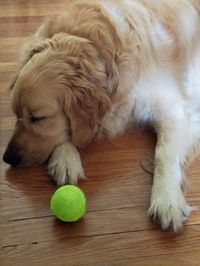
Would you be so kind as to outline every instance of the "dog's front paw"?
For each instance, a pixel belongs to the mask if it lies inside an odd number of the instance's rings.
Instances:
[[[182,226],[184,221],[186,221],[189,215],[193,208],[188,205],[181,190],[181,188],[178,188],[177,191],[168,191],[164,189],[153,190],[151,198],[151,202],[149,210],[149,214],[154,220],[154,221],[158,219],[160,222],[162,229],[167,229],[170,227],[175,231],[179,230]]]
[[[49,161],[48,168],[48,172],[52,177],[59,187],[60,186],[67,184],[71,184],[76,185],[80,179],[84,179],[85,178],[83,169],[79,153],[78,152],[75,147],[68,143],[65,143],[60,146],[57,147],[54,151]]]

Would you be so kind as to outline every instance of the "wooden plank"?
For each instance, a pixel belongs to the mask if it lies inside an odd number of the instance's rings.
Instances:
[[[19,13],[20,12],[20,8],[23,8],[28,9],[32,7],[37,6],[45,5],[47,9],[51,5],[56,5],[56,6],[58,10],[60,5],[61,6],[71,0],[59,0],[56,2],[52,0],[28,0],[30,1],[24,0],[5,0],[0,0],[0,6],[3,7],[9,7],[9,6],[16,9],[19,9]],[[2,14],[3,16],[3,12],[0,12]]]
[[[5,38],[21,36],[22,37],[26,37],[31,34],[33,34],[36,30],[42,23],[44,21],[44,17],[42,16],[26,16],[22,17],[13,17],[9,18],[5,17],[0,17],[0,38],[4,37]],[[4,26],[2,25],[6,25],[6,27]],[[12,26],[15,25],[14,27]]]
[[[46,2],[45,4],[41,3],[38,4],[34,2],[33,3],[26,6],[23,6],[19,5],[17,9],[16,6],[11,5],[7,5],[1,6],[1,11],[4,17],[23,17],[28,15],[26,14],[30,14],[32,16],[47,16],[51,15],[56,14],[65,10],[67,10],[67,0],[59,4],[59,7],[57,3],[58,2],[50,2],[47,4]]]
[[[48,225],[52,224],[57,233],[56,239],[62,239],[64,234],[66,238],[85,237],[99,235],[114,234],[124,232],[138,231],[155,228],[157,226],[152,223],[147,216],[146,211],[139,207],[134,208],[124,208],[99,211],[88,211],[83,219],[82,219],[76,223],[63,223],[54,218],[49,210],[49,216],[31,218],[27,219],[20,218],[19,220],[13,220],[6,223],[1,224],[2,236],[2,246],[19,245],[23,245],[29,243],[36,242],[53,241],[55,236],[52,230],[52,227]],[[25,227],[26,229],[26,234],[21,234]],[[43,232],[42,234],[38,234],[38,232]]]
[[[83,264],[81,263],[82,266],[86,265],[89,266],[140,266],[199,266],[199,255],[198,255],[194,257],[194,252],[187,252],[186,256],[179,256],[181,255],[175,253],[168,255],[162,255],[154,256],[156,255],[148,256],[141,256],[140,258],[128,259],[121,259],[117,260],[113,259],[112,261],[106,262]]]
[[[92,211],[89,209],[83,218],[76,223],[64,223],[57,220],[51,213],[48,206],[45,207],[50,211],[46,216],[39,215],[38,217],[34,217],[34,212],[32,212],[32,217],[26,218],[22,218],[23,216],[17,219],[8,220],[8,221],[1,224],[2,236],[2,246],[18,245],[22,245],[34,242],[41,243],[39,242],[54,241],[55,236],[50,225],[53,225],[54,229],[57,232],[56,239],[62,239],[64,234],[66,238],[85,237],[91,237],[97,235],[115,234],[125,232],[133,232],[149,230],[158,228],[160,229],[159,225],[154,224],[148,216],[147,213],[147,207],[144,208],[140,206],[125,208],[125,207],[114,209],[112,205],[110,205],[110,209],[102,210]],[[199,217],[200,211],[195,211],[191,216],[189,220],[185,225],[185,231],[187,226],[196,225],[200,225],[200,221]],[[21,233],[24,229],[26,227],[26,234]],[[42,232],[42,234],[38,234],[38,232]]]
[[[187,259],[187,253],[193,253],[194,257],[190,257],[192,262],[199,262],[200,255],[199,254],[200,226],[186,227],[184,231],[180,234],[176,234],[168,232],[163,232],[159,229],[134,232],[126,232],[115,234],[108,234],[89,237],[84,237],[68,238],[63,232],[63,237],[60,239],[57,238],[57,233],[52,224],[52,230],[55,235],[56,241],[46,241],[39,243],[30,243],[22,245],[10,245],[3,248],[3,261],[4,265],[12,265],[13,260],[15,261],[15,265],[22,265],[25,258],[29,265],[37,265],[38,261],[43,265],[68,265],[77,265],[93,263],[103,263],[115,260],[126,259],[130,259],[134,260],[143,257],[144,261],[150,256],[166,255],[170,256],[175,253],[179,257],[183,256]]]

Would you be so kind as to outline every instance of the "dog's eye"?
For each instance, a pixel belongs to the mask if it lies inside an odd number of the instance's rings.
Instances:
[[[30,119],[31,122],[34,123],[38,122],[45,119],[45,117],[39,117],[31,116]]]

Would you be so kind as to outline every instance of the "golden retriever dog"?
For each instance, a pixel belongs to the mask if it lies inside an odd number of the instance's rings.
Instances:
[[[196,154],[200,136],[200,0],[85,0],[73,1],[67,5],[65,13],[48,18],[31,39],[22,49],[20,70],[12,85],[12,107],[17,119],[15,130],[4,156],[4,161],[14,166],[26,166],[40,164],[48,160],[48,169],[50,174],[59,186],[67,183],[76,184],[79,179],[84,178],[84,174],[79,153],[76,148],[85,146],[93,140],[105,137],[113,138],[117,135],[121,134],[135,123],[148,123],[154,128],[157,134],[157,144],[155,152],[154,169],[154,178],[149,213],[154,219],[158,218],[163,229],[171,227],[176,231],[180,228],[192,210],[186,201],[183,193],[184,169]]]

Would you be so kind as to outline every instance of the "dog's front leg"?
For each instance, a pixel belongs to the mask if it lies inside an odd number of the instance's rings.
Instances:
[[[155,219],[159,218],[162,229],[166,229],[171,226],[175,231],[182,227],[183,220],[184,222],[192,209],[187,203],[182,190],[183,176],[183,171],[182,167],[185,159],[190,148],[191,142],[190,134],[187,122],[184,118],[172,119],[162,119],[156,125],[156,129],[158,137],[158,140],[155,153],[155,163],[154,176],[149,213]]]
[[[50,158],[48,165],[48,171],[55,181],[59,186],[69,183],[70,184],[77,184],[77,183],[79,179],[83,179],[85,178],[79,152],[78,151],[70,142],[65,142],[57,147],[53,152]]]

